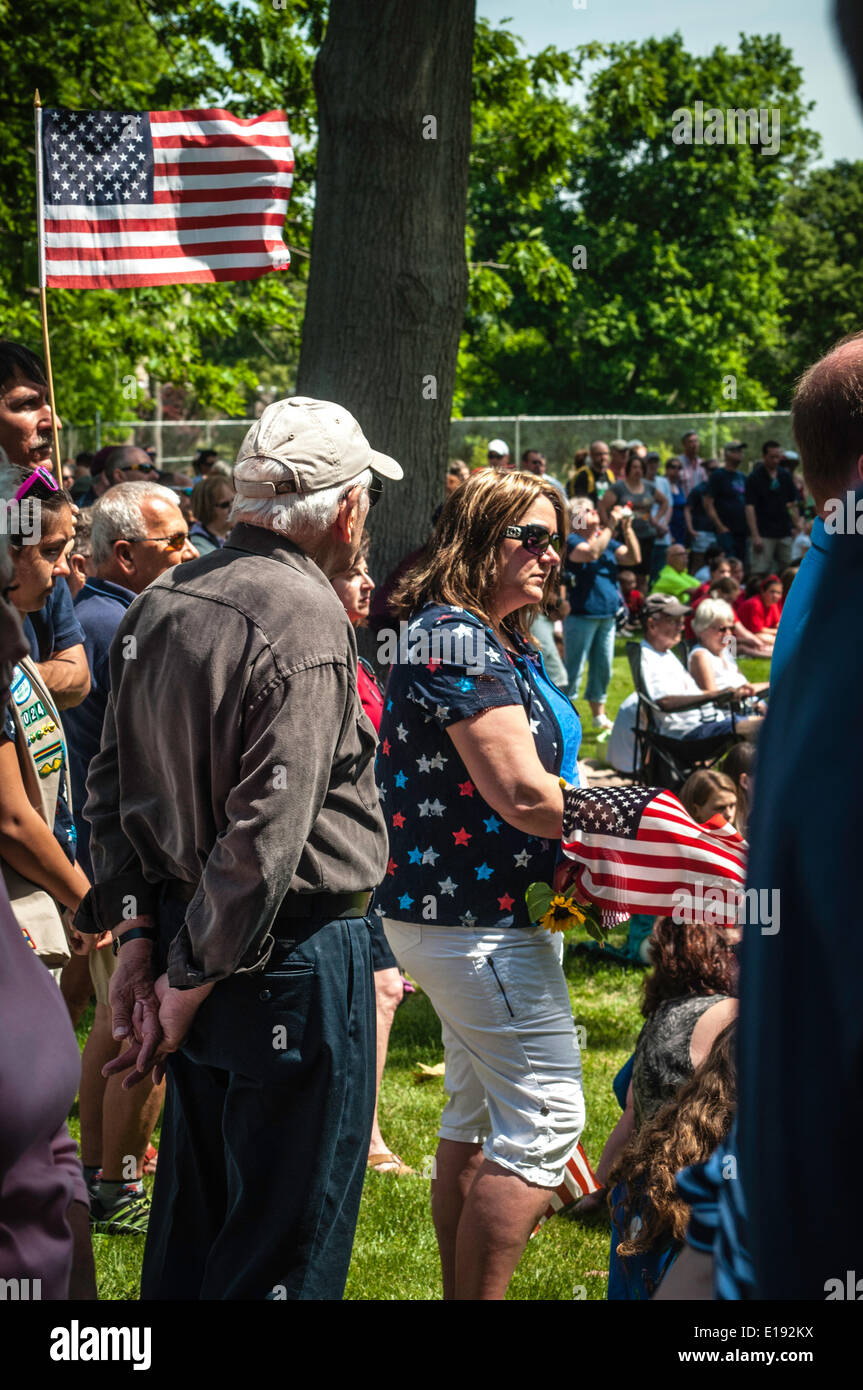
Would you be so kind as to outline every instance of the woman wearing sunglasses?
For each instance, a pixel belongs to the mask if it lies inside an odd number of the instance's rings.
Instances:
[[[731,646],[736,616],[731,606],[722,600],[708,597],[700,603],[693,614],[692,621],[697,640],[688,657],[688,669],[701,689],[706,691],[736,689],[741,698],[753,700],[751,713],[764,714],[767,706],[757,698],[769,689],[769,683],[750,683],[738,667]]]
[[[190,541],[200,557],[223,547],[229,528],[228,519],[235,495],[230,481],[223,475],[212,473],[195,485],[191,497],[192,511],[196,519],[189,531]]]
[[[395,956],[428,995],[442,1023],[448,1098],[431,1183],[445,1299],[502,1299],[528,1238],[576,1148],[584,1121],[580,1059],[557,939],[531,922],[524,895],[532,881],[552,881],[562,826],[561,776],[576,782],[580,722],[566,697],[547,679],[541,656],[525,638],[532,618],[556,592],[566,531],[562,500],[556,487],[535,475],[479,470],[447,499],[429,546],[395,587],[391,608],[408,623],[405,649],[389,673],[376,771],[390,838],[389,865],[374,902]]]

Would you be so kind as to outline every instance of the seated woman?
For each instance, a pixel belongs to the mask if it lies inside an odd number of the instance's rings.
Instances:
[[[738,610],[740,620],[748,631],[771,643],[775,638],[781,616],[783,600],[782,583],[777,575],[769,575],[759,580],[756,592],[741,603]]]
[[[734,615],[733,636],[735,640],[738,655],[758,657],[764,659],[771,657],[773,646],[773,639],[762,634],[757,635],[744,626],[740,618],[740,606],[745,601],[743,591],[738,581],[731,575],[712,582],[708,592],[708,597],[724,601],[732,608]]]
[[[380,732],[377,777],[390,837],[390,863],[374,900],[394,955],[427,994],[442,1024],[448,1101],[441,1121],[431,1197],[446,1299],[502,1299],[528,1238],[577,1149],[584,1118],[580,1057],[558,942],[531,920],[524,901],[528,884],[553,878],[564,813],[560,777],[576,782],[580,724],[570,701],[548,680],[540,654],[525,640],[531,615],[556,589],[567,528],[560,492],[540,476],[479,469],[446,500],[431,544],[394,589],[393,615],[405,620],[417,661],[399,660],[391,668]]]
[[[769,690],[769,682],[750,683],[738,667],[730,648],[736,617],[731,606],[722,600],[707,597],[698,607],[691,618],[698,644],[690,651],[687,662],[689,671],[701,689],[706,691],[734,689],[744,698],[754,699]],[[767,706],[759,699],[752,707],[752,713],[764,714]]]
[[[714,1150],[728,1136],[736,1110],[735,1021],[721,1031],[691,1079],[644,1124],[614,1164],[608,1177],[614,1188],[609,1202],[612,1218],[608,1300],[649,1299],[682,1248],[690,1216],[690,1207],[676,1188],[675,1176],[681,1168],[706,1161]]]

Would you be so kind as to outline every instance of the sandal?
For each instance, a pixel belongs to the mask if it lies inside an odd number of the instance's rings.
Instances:
[[[369,1155],[367,1162],[367,1167],[378,1173],[391,1173],[397,1176],[411,1175],[416,1171],[404,1163],[398,1155],[390,1152]]]

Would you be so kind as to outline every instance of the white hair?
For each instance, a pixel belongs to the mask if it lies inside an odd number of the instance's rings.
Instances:
[[[354,488],[368,489],[372,481],[372,471],[367,469],[348,482],[301,495],[278,494],[265,498],[250,498],[237,493],[229,517],[230,525],[242,521],[269,529],[298,543],[315,544],[323,538],[335,521],[341,500]],[[254,458],[245,460],[236,467],[234,475],[236,481],[284,481],[287,476],[285,468],[273,459]]]
[[[146,538],[146,524],[141,507],[142,501],[159,499],[178,507],[177,494],[169,488],[156,482],[141,481],[117,484],[107,490],[92,507],[91,550],[93,564],[97,567],[108,562],[112,557],[114,541],[121,539],[139,540]]]
[[[595,510],[594,504],[589,497],[578,497],[571,499],[568,503],[568,510],[570,523],[575,531],[581,530],[584,522],[585,513],[589,510]]]
[[[734,611],[725,600],[707,597],[699,604],[692,617],[692,625],[695,632],[699,636],[717,622],[734,623],[736,619]]]

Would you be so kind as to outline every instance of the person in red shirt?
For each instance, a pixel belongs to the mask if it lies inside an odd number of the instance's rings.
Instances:
[[[370,931],[374,969],[377,1029],[377,1081],[375,1109],[367,1165],[377,1173],[390,1173],[400,1176],[414,1172],[387,1145],[381,1133],[378,1117],[378,1103],[381,1080],[385,1064],[389,1037],[396,1010],[404,996],[405,987],[396,960],[386,940],[379,918],[374,917]],[[369,538],[366,534],[351,569],[331,576],[331,582],[354,628],[365,626],[369,616],[370,602],[375,586],[367,567]],[[384,705],[383,693],[370,664],[359,656],[357,671],[357,687],[363,709],[378,732]]]
[[[739,605],[739,617],[746,628],[764,639],[771,639],[775,638],[782,611],[782,583],[776,574],[765,577],[760,583],[757,592]]]

